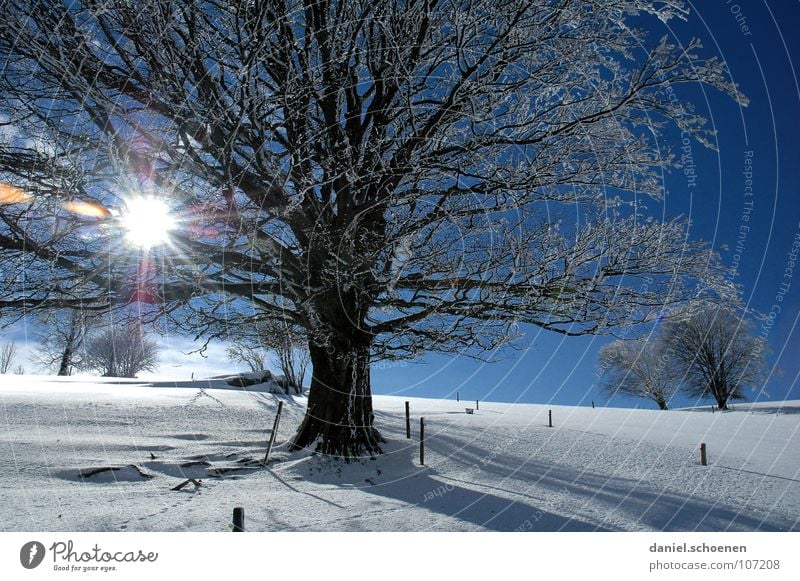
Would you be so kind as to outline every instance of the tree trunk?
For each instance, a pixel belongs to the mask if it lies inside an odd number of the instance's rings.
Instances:
[[[80,322],[79,315],[73,311],[70,319],[68,332],[59,365],[58,376],[69,376],[71,373],[72,362],[75,351],[79,345],[80,331],[78,327]]]
[[[61,357],[60,362],[59,369],[57,375],[60,376],[70,376],[70,371],[72,356],[72,351],[71,344],[68,344],[64,350]]]
[[[727,403],[730,398],[730,394],[727,385],[717,380],[716,381],[712,381],[711,392],[717,402],[719,410],[728,410],[728,406]]]
[[[657,397],[656,400],[657,405],[658,405],[660,410],[664,411],[668,410],[668,407],[666,402],[664,398],[662,397]]]
[[[309,346],[313,370],[306,415],[293,440],[291,449],[295,450],[315,445],[316,452],[347,459],[378,454],[382,452],[380,443],[384,441],[373,425],[374,421],[370,383],[370,348],[369,344],[355,345],[342,341],[333,341],[326,347],[315,345],[312,340]]]

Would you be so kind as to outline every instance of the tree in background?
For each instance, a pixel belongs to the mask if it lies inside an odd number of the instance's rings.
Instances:
[[[600,384],[606,393],[612,396],[621,393],[637,397],[647,398],[655,401],[660,410],[668,410],[668,403],[677,390],[678,382],[670,371],[667,359],[664,354],[662,341],[655,339],[618,340],[602,347],[599,353],[599,371],[601,375]]]
[[[39,346],[35,355],[36,360],[46,368],[56,372],[58,376],[70,376],[74,369],[81,366],[83,357],[82,348],[86,335],[86,313],[79,309],[65,309],[60,311],[47,312],[42,318],[41,322],[43,327],[39,335]]]
[[[731,400],[745,399],[746,389],[759,387],[766,378],[766,341],[754,333],[753,323],[741,317],[727,307],[709,306],[676,317],[663,323],[661,329],[661,339],[671,367],[688,395],[701,398],[710,397],[716,401],[719,409],[725,410]]]
[[[284,330],[280,333],[275,335],[272,350],[276,355],[279,367],[288,386],[292,387],[297,394],[302,393],[307,369],[310,359],[307,344],[302,334]]]
[[[310,358],[308,351],[308,339],[300,329],[276,323],[269,320],[264,320],[237,332],[236,336],[228,336],[234,342],[225,350],[230,360],[246,364],[252,373],[267,369],[267,363],[271,356],[275,357],[278,367],[287,387],[291,387],[297,394],[302,392],[307,368]]]
[[[0,374],[6,374],[11,370],[17,351],[16,342],[14,341],[8,343],[4,343],[0,349]]]
[[[156,371],[158,363],[158,344],[149,338],[140,326],[133,325],[124,327],[116,324],[105,331],[87,338],[84,357],[81,363],[81,368],[100,372],[105,377],[115,377],[132,378],[142,371]]]
[[[687,237],[688,222],[643,215],[638,200],[663,196],[663,173],[677,163],[665,144],[676,128],[710,146],[714,135],[684,96],[687,83],[717,89],[745,103],[718,58],[702,56],[698,41],[684,46],[652,38],[641,26],[687,16],[684,2],[551,0],[406,0],[348,0],[228,2],[201,0],[132,3],[128,0],[18,0],[3,3],[0,38],[3,139],[0,143],[0,312],[21,313],[33,308],[114,308],[139,301],[187,333],[210,340],[265,318],[304,331],[313,369],[306,413],[292,444],[343,457],[378,454],[382,440],[372,412],[370,365],[375,358],[412,358],[427,352],[478,354],[504,347],[517,337],[520,322],[567,335],[594,334],[655,319],[662,310],[716,294],[728,299],[736,295],[715,252]],[[144,194],[166,201],[179,223],[156,261],[127,246],[122,228],[127,200]]]
[[[248,344],[238,339],[226,348],[226,354],[230,361],[246,364],[249,370],[254,373],[258,373],[267,369],[267,362],[269,354],[264,348],[259,345],[254,345]]]

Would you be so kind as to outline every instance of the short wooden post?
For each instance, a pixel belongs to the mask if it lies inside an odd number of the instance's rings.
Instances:
[[[269,442],[267,448],[264,460],[264,464],[268,464],[269,456],[275,440],[278,428],[283,406],[283,401],[278,401],[278,408]]]
[[[456,395],[457,399],[457,402],[461,401],[460,400],[459,392],[457,391]]]
[[[549,410],[549,427],[551,428],[553,427],[552,418],[552,410]]]
[[[711,408],[712,414],[715,413],[715,408],[712,404]]]
[[[406,401],[405,404],[406,431],[407,440],[411,438],[411,434],[410,411],[410,405],[408,401]]]
[[[475,409],[478,410],[479,408],[479,402],[480,401],[476,400],[476,405]]]
[[[701,443],[700,447],[701,459],[701,465],[703,466],[707,466],[707,454],[706,445],[705,443]]]
[[[420,465],[424,466],[424,428],[425,426],[424,421],[424,417],[420,417]]]
[[[595,409],[595,403],[593,399],[592,402],[592,409]]]
[[[244,532],[244,511],[243,507],[235,507],[233,510],[233,521],[232,532]]]

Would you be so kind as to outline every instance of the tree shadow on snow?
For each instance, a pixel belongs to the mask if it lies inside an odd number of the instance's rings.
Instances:
[[[346,486],[350,483],[364,492],[390,499],[431,512],[431,530],[441,530],[441,524],[435,524],[443,516],[473,524],[478,529],[496,531],[589,531],[604,530],[601,523],[561,516],[547,511],[531,497],[513,494],[517,498],[509,498],[495,494],[485,488],[449,480],[440,475],[435,468],[419,466],[416,457],[417,447],[406,443],[388,442],[385,454],[374,461],[364,461],[355,466],[341,466],[336,469],[336,476],[321,471],[322,475],[306,474],[304,479]]]
[[[460,461],[477,475],[484,472],[509,483],[522,481],[528,486],[527,493],[545,492],[559,497],[570,506],[574,514],[565,521],[577,520],[581,525],[590,520],[589,514],[600,514],[596,530],[629,530],[613,523],[637,522],[641,528],[662,531],[776,531],[797,530],[798,521],[788,515],[753,515],[753,508],[736,507],[697,496],[692,496],[690,492],[656,487],[647,481],[595,473],[567,466],[510,455],[490,449],[480,449],[473,440],[468,448],[463,446],[463,441],[445,434],[439,434],[426,440],[426,447],[435,453],[448,454],[450,460]],[[570,528],[556,527],[548,530],[575,530]]]

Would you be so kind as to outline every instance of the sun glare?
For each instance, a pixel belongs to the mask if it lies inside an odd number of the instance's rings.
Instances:
[[[149,197],[131,198],[127,201],[125,210],[121,216],[122,224],[127,231],[126,236],[131,243],[144,248],[149,248],[163,243],[168,240],[170,231],[175,227],[175,222],[167,205],[161,200]]]

